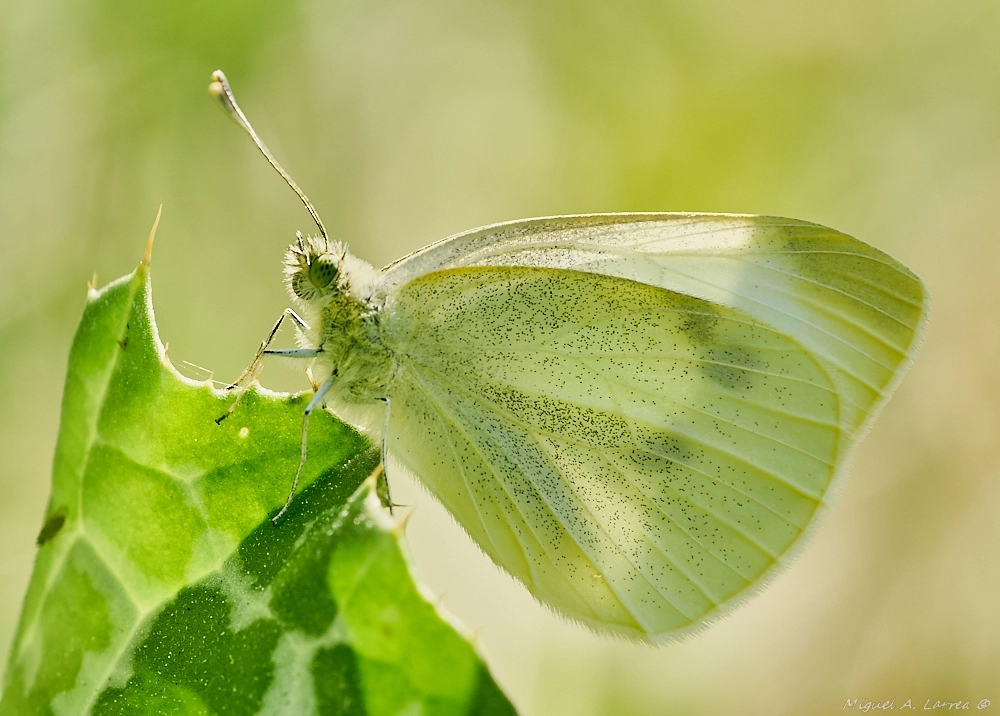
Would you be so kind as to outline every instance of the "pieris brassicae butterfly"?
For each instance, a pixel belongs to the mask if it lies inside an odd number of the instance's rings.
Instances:
[[[341,416],[360,405],[387,404],[382,447],[417,476],[489,556],[546,604],[599,630],[652,641],[696,625],[767,579],[811,526],[852,449],[902,376],[915,351],[926,315],[927,291],[915,274],[889,256],[837,231],[801,221],[758,216],[713,214],[618,214],[552,217],[494,225],[453,236],[376,271],[327,235],[313,207],[252,132],[220,71],[211,86],[312,212],[322,235],[298,239],[285,254],[285,280],[302,316],[288,312],[298,322],[302,348],[261,352],[242,379],[254,378],[265,352],[309,358],[317,388],[306,415],[324,400]]]

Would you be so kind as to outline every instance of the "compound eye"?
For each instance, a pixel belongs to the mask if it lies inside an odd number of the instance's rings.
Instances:
[[[309,278],[311,283],[319,289],[324,289],[330,286],[333,281],[337,278],[339,268],[337,260],[332,254],[327,253],[319,256],[311,262],[309,269]]]

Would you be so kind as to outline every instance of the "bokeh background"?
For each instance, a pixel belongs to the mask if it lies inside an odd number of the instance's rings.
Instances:
[[[901,259],[929,284],[934,302],[929,330],[910,373],[857,453],[834,510],[801,556],[760,596],[686,641],[650,648],[603,638],[553,616],[487,562],[441,508],[409,483],[394,484],[397,498],[416,506],[408,531],[418,576],[477,637],[495,675],[524,714],[835,714],[851,699],[941,701],[990,699],[1000,712],[1000,244],[1000,5],[994,0],[867,0],[855,2],[703,0],[423,0],[135,3],[110,0],[3,0],[0,17],[0,670],[6,660],[47,496],[65,363],[90,278],[106,283],[136,266],[158,205],[165,206],[153,258],[157,318],[172,359],[193,377],[234,378],[286,304],[278,263],[295,230],[313,227],[295,198],[205,91],[212,70],[223,67],[257,129],[315,202],[332,233],[378,266],[446,235],[495,221],[563,213],[680,210],[776,214],[811,220],[851,233]],[[274,388],[305,388],[305,379],[282,366],[267,366],[263,383]]]

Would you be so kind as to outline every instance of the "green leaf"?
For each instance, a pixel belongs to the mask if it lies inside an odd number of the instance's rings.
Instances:
[[[379,453],[361,435],[323,410],[313,414],[301,492],[277,527],[269,522],[283,502],[297,465],[302,415],[308,395],[285,396],[252,389],[229,419],[216,423],[234,397],[179,376],[166,358],[153,322],[148,266],[141,265],[133,274],[91,293],[71,351],[49,508],[38,538],[39,551],[5,677],[0,714],[399,714],[514,714],[513,708],[493,681],[472,646],[427,603],[413,583],[400,544],[401,528],[381,505],[374,486]]]

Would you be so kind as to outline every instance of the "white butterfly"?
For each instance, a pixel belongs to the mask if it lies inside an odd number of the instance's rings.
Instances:
[[[597,629],[653,641],[697,624],[767,580],[809,528],[857,441],[900,379],[915,351],[926,316],[927,291],[916,275],[883,253],[832,229],[789,219],[719,214],[619,214],[557,217],[505,223],[455,235],[377,271],[328,238],[309,203],[293,184],[318,222],[324,236],[299,240],[287,250],[285,268],[289,289],[300,308],[303,348],[276,352],[311,358],[318,387],[309,411],[325,399],[338,415],[359,405],[388,403],[384,448],[418,477],[497,564],[523,582],[540,601]],[[216,87],[238,112],[221,72]]]

